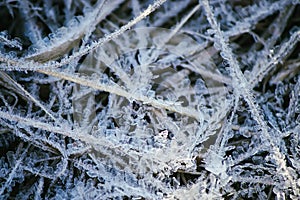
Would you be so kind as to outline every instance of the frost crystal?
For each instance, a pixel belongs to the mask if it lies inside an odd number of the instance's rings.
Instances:
[[[226,0],[173,1],[169,0],[98,0],[94,1],[78,0],[51,1],[43,0],[15,0],[0,2],[0,30],[0,199],[203,199],[300,199],[300,128],[299,25],[300,2],[293,0],[254,0],[250,1]]]

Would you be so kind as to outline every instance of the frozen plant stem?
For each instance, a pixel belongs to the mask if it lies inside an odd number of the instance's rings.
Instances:
[[[9,176],[6,181],[2,186],[0,189],[0,196],[4,193],[5,189],[10,185],[13,180],[13,177],[14,179],[16,173],[18,173],[18,170],[19,168],[22,164],[23,160],[25,157],[29,148],[31,145],[29,144],[23,151],[23,153],[21,154],[19,159],[17,160],[16,160],[15,164],[10,173]]]
[[[127,23],[119,29],[110,34],[106,35],[102,38],[88,46],[84,48],[80,48],[80,50],[67,58],[61,60],[61,62],[53,62],[52,60],[47,62],[43,64],[35,62],[31,60],[21,59],[23,60],[8,58],[5,56],[0,56],[0,62],[2,62],[7,63],[6,67],[2,66],[1,65],[0,69],[11,70],[15,70],[22,71],[26,70],[35,71],[38,69],[49,69],[58,68],[71,62],[75,59],[79,58],[85,55],[99,47],[105,43],[117,37],[134,26],[136,24],[152,13],[164,3],[167,1],[165,0],[158,0],[153,3],[153,4],[148,6],[148,8],[144,10],[141,14]]]
[[[208,20],[214,32],[214,35],[216,46],[220,48],[221,52],[221,56],[228,62],[229,66],[229,72],[232,78],[233,84],[235,90],[235,94],[237,97],[241,95],[245,100],[250,108],[250,113],[251,111],[253,117],[260,127],[262,131],[263,138],[268,142],[273,151],[272,153],[273,157],[276,161],[276,163],[279,167],[278,168],[279,173],[281,173],[285,175],[288,181],[288,185],[292,187],[292,188],[296,190],[296,186],[290,173],[286,165],[286,162],[284,157],[281,153],[279,148],[269,132],[268,131],[268,127],[266,122],[262,118],[263,114],[259,110],[259,106],[255,102],[247,80],[241,70],[239,66],[238,62],[235,58],[230,47],[229,47],[227,39],[220,28],[214,16],[209,4],[208,0],[203,0],[203,5],[207,16],[207,20]]]
[[[55,121],[56,121],[56,119],[48,110],[45,106],[36,99],[26,90],[18,83],[14,80],[7,74],[4,72],[0,71],[0,82],[2,78],[3,80],[6,84],[12,85],[10,86],[17,91],[19,91],[20,95],[22,95],[28,98],[42,109],[48,116]]]
[[[290,54],[291,54],[298,43],[300,39],[300,31],[296,31],[298,32],[293,33],[289,40],[281,45],[280,49],[276,55],[272,56],[269,62],[259,68],[252,77],[249,81],[250,87],[253,88],[257,84],[273,69],[280,63],[280,60],[282,60]]]
[[[143,102],[144,104],[148,104],[153,106],[157,108],[166,109],[183,115],[191,117],[195,119],[199,120],[199,112],[193,108],[187,107],[183,107],[173,102],[163,101],[165,100],[159,100],[145,96],[141,94],[131,93],[122,88],[115,84],[106,84],[100,83],[100,80],[92,80],[87,77],[84,77],[70,74],[55,70],[49,71],[51,70],[37,70],[38,72],[66,80],[72,81],[72,82],[98,90],[100,90],[114,94],[124,97],[128,99],[132,99]]]
[[[5,119],[6,119],[12,122],[16,122],[21,124],[27,126],[39,129],[46,131],[51,132],[68,137],[72,138],[75,140],[80,140],[87,143],[87,144],[96,145],[100,145],[104,147],[113,147],[113,145],[108,141],[104,141],[104,139],[98,139],[91,135],[87,134],[81,130],[73,130],[69,127],[64,126],[64,128],[58,127],[51,124],[38,121],[38,120],[27,118],[22,117],[14,114],[10,114],[6,112],[4,112],[0,110],[0,118]]]
[[[153,12],[163,4],[167,0],[158,0],[154,2],[153,5],[149,5],[147,9],[145,10],[138,16],[119,29],[112,33],[108,35],[106,35],[98,41],[93,43],[92,44],[92,45],[82,49],[82,50],[74,54],[68,58],[63,60],[54,67],[59,67],[65,65],[69,63],[73,60],[77,58],[87,54],[95,49],[99,47],[103,44],[115,38],[131,28],[140,21],[142,20]],[[49,63],[46,63],[46,67],[48,64],[49,68],[51,66],[51,62]]]
[[[207,0],[203,0],[203,4],[206,12],[207,14],[207,18],[211,26],[215,32],[214,31],[215,37],[215,42],[220,45],[221,54],[223,58],[227,61],[230,67],[229,72],[232,78],[233,84],[235,91],[235,95],[239,96],[242,95],[248,104],[250,108],[252,114],[255,120],[257,121],[261,128],[265,136],[269,141],[270,139],[268,132],[266,122],[262,119],[261,114],[258,107],[254,102],[253,95],[248,85],[248,82],[240,69],[239,65],[232,52],[232,51],[228,45],[224,35],[221,30],[216,20],[213,15],[212,11]]]

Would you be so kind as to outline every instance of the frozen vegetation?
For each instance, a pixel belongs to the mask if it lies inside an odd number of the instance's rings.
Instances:
[[[0,0],[0,199],[142,199],[216,200],[225,199],[262,199],[295,200],[300,198],[300,43],[300,0],[74,0],[73,0]]]

